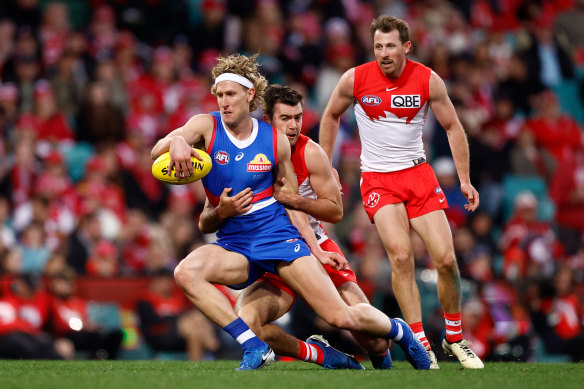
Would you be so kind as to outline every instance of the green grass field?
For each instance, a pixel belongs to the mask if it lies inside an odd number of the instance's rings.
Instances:
[[[298,362],[277,362],[259,371],[234,372],[239,362],[233,361],[175,362],[149,361],[78,361],[64,362],[42,361],[0,361],[0,389],[48,388],[69,389],[104,388],[146,389],[153,388],[178,389],[212,388],[217,389],[227,388],[231,389],[248,388],[258,389],[287,388],[357,388],[428,388],[437,389],[444,388],[455,389],[488,388],[502,389],[509,388],[549,388],[553,389],[568,388],[584,388],[584,364],[560,364],[488,363],[483,371],[463,370],[458,363],[441,363],[440,371],[415,371],[405,362],[396,362],[394,369],[387,371],[374,371],[369,363],[365,363],[366,371],[325,370],[315,365]]]

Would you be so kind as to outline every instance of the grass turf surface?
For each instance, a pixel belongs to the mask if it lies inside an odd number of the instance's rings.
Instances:
[[[0,362],[0,388],[5,389],[49,388],[68,389],[105,388],[109,389],[122,388],[126,389],[141,388],[191,389],[198,388],[228,389],[251,388],[255,389],[288,388],[398,388],[466,389],[475,388],[532,388],[584,388],[584,364],[487,363],[484,370],[464,370],[459,363],[441,363],[440,371],[414,371],[407,362],[397,362],[391,371],[373,370],[370,363],[364,363],[365,371],[341,370],[337,371],[325,370],[316,365],[298,362],[277,362],[266,368],[258,371],[235,372],[239,361],[168,362],[155,361],[4,361]]]

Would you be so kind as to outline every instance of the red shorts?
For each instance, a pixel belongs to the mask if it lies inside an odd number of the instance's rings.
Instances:
[[[357,282],[356,277],[352,269],[347,264],[347,268],[342,270],[335,270],[329,265],[323,265],[334,284],[337,288],[341,285],[347,282]],[[288,293],[296,298],[297,294],[285,281],[278,276],[271,273],[265,272],[259,279],[259,281],[268,283],[279,289]],[[337,244],[332,239],[328,239],[320,244],[321,249],[325,251],[336,252],[343,255]]]
[[[398,171],[381,173],[375,172],[363,172],[361,176],[361,183],[360,187],[364,208],[372,222],[375,214],[381,207],[389,204],[404,203],[409,219],[415,218],[437,210],[448,208],[448,204],[445,196],[431,167],[427,162],[416,166]]]

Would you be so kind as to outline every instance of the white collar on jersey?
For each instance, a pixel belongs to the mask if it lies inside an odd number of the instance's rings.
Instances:
[[[256,118],[251,118],[253,127],[252,128],[252,133],[248,138],[244,140],[240,140],[234,137],[231,133],[227,128],[221,117],[222,124],[228,137],[233,144],[237,147],[241,149],[245,148],[252,144],[255,140],[258,134],[258,122]]]

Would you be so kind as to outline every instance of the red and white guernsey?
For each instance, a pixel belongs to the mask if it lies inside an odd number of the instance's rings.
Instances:
[[[355,74],[353,95],[356,100],[354,109],[362,145],[361,158],[361,169],[365,172],[387,172],[396,171],[412,167],[421,158],[425,158],[422,136],[422,132],[429,105],[429,82],[431,69],[419,63],[407,59],[402,75],[394,79],[388,78],[382,71],[376,61],[371,62],[355,67]]]
[[[305,150],[307,143],[313,141],[308,137],[299,133],[299,135],[296,142],[292,149],[291,159],[293,164],[293,168],[297,179],[299,194],[304,197],[316,200],[317,196],[312,187],[310,181],[310,176],[306,165],[305,156]],[[310,224],[315,234],[318,243],[320,244],[328,239],[329,239],[322,227],[319,220],[308,214]]]

